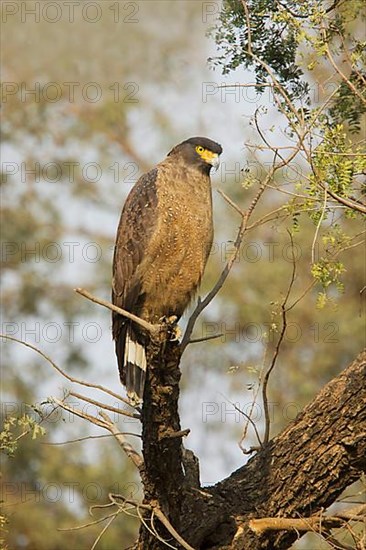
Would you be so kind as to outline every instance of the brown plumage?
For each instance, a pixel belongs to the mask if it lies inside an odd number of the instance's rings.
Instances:
[[[112,299],[113,303],[152,323],[156,323],[163,317],[175,316],[179,319],[188,305],[201,280],[212,244],[213,236],[210,171],[213,166],[217,166],[222,149],[220,145],[206,138],[196,138],[187,140],[173,148],[166,158],[153,169],[138,180],[126,200],[118,227],[113,264],[113,282]],[[121,380],[127,388],[127,393],[132,403],[138,403],[142,401],[146,370],[145,349],[148,337],[138,326],[120,315],[113,313],[113,337],[116,343],[116,351]]]

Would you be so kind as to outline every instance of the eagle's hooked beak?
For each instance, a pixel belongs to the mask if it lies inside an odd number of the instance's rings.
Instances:
[[[210,158],[209,162],[213,167],[215,170],[216,172],[219,168],[220,164],[220,158],[218,154],[213,154],[211,160]]]
[[[211,151],[207,149],[206,149],[201,152],[199,152],[200,157],[201,156],[202,160],[211,165],[216,170],[219,168],[220,162],[219,154]]]

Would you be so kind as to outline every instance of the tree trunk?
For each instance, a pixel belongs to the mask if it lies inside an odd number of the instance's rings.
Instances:
[[[169,342],[162,347],[159,343],[151,344],[149,352],[149,373],[143,408],[143,451],[145,462],[145,503],[158,504],[175,529],[190,546],[197,550],[231,550],[287,549],[299,535],[294,531],[267,532],[258,537],[249,527],[250,518],[275,517],[307,517],[331,505],[347,486],[358,479],[366,467],[366,439],[365,435],[366,413],[366,352],[361,353],[350,366],[328,384],[286,429],[244,465],[227,478],[213,486],[200,491],[194,469],[197,465],[194,455],[183,452],[177,403],[179,395],[179,368],[180,352],[179,345]],[[142,550],[164,549],[168,547],[142,526],[138,546]],[[154,525],[160,536],[177,549],[183,548],[155,517]],[[150,512],[144,517],[149,526]]]
[[[145,495],[144,504],[157,504],[178,532],[180,528],[182,495],[185,477],[182,462],[182,438],[179,434],[180,430],[180,421],[178,411],[179,385],[181,374],[179,369],[180,351],[178,343],[166,341],[162,343],[158,341],[152,341],[149,347],[147,356],[148,366],[142,414],[142,423],[143,453],[145,466],[144,471],[144,491]],[[147,529],[142,524],[140,532],[139,548],[152,550],[162,548],[162,543]],[[154,525],[161,537],[165,539],[172,538],[156,519]],[[147,513],[146,520],[149,524],[151,514]]]

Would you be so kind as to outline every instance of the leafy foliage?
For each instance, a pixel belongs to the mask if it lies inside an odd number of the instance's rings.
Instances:
[[[364,42],[352,33],[352,24],[359,16],[363,21],[365,17],[362,3],[358,0],[351,3],[345,3],[340,0],[336,0],[328,6],[324,1],[312,0],[301,2],[270,0],[224,0],[223,7],[218,24],[212,33],[222,54],[210,60],[213,66],[220,66],[225,74],[240,67],[251,68],[255,72],[258,91],[263,91],[259,84],[271,82],[270,71],[292,101],[303,108],[311,104],[309,72],[324,66],[334,56],[345,58],[349,65],[348,83],[340,78],[339,88],[332,103],[328,109],[330,121],[337,123],[347,121],[352,132],[360,131],[360,119],[365,110],[365,76],[364,68],[365,54]],[[359,93],[358,97],[350,88],[349,82]],[[288,110],[286,103],[282,103],[283,109]]]
[[[215,65],[222,66],[224,75],[241,66],[248,68],[254,66],[258,84],[268,81],[268,75],[264,63],[271,67],[281,84],[286,85],[293,99],[303,97],[308,91],[308,84],[302,81],[304,71],[295,63],[297,50],[296,32],[280,17],[281,9],[278,3],[273,0],[248,1],[248,9],[250,13],[251,26],[250,31],[250,43],[253,54],[263,62],[257,63],[248,52],[249,31],[245,23],[245,13],[243,5],[239,0],[225,0],[220,17],[220,25],[215,31],[215,38],[219,48],[225,51],[222,55],[210,60]],[[258,90],[262,89],[258,85]]]
[[[329,114],[336,124],[338,124],[346,120],[352,133],[358,133],[361,129],[360,117],[366,112],[366,108],[364,102],[350,90],[349,85],[342,81],[333,106],[329,110]],[[352,70],[352,71],[349,77],[349,82],[362,93],[366,82],[366,73],[362,73]],[[364,49],[365,44],[361,45]]]
[[[13,457],[18,447],[19,440],[26,435],[31,434],[32,441],[39,436],[45,435],[45,429],[33,418],[26,414],[24,414],[19,417],[10,416],[4,419],[3,429],[0,433],[0,452],[6,453],[9,457]],[[21,428],[21,434],[16,434],[17,428]]]

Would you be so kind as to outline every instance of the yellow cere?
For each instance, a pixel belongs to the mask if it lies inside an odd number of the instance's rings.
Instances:
[[[209,163],[211,163],[213,159],[218,157],[217,153],[213,153],[213,152],[201,146],[196,146],[196,150],[203,160]]]

